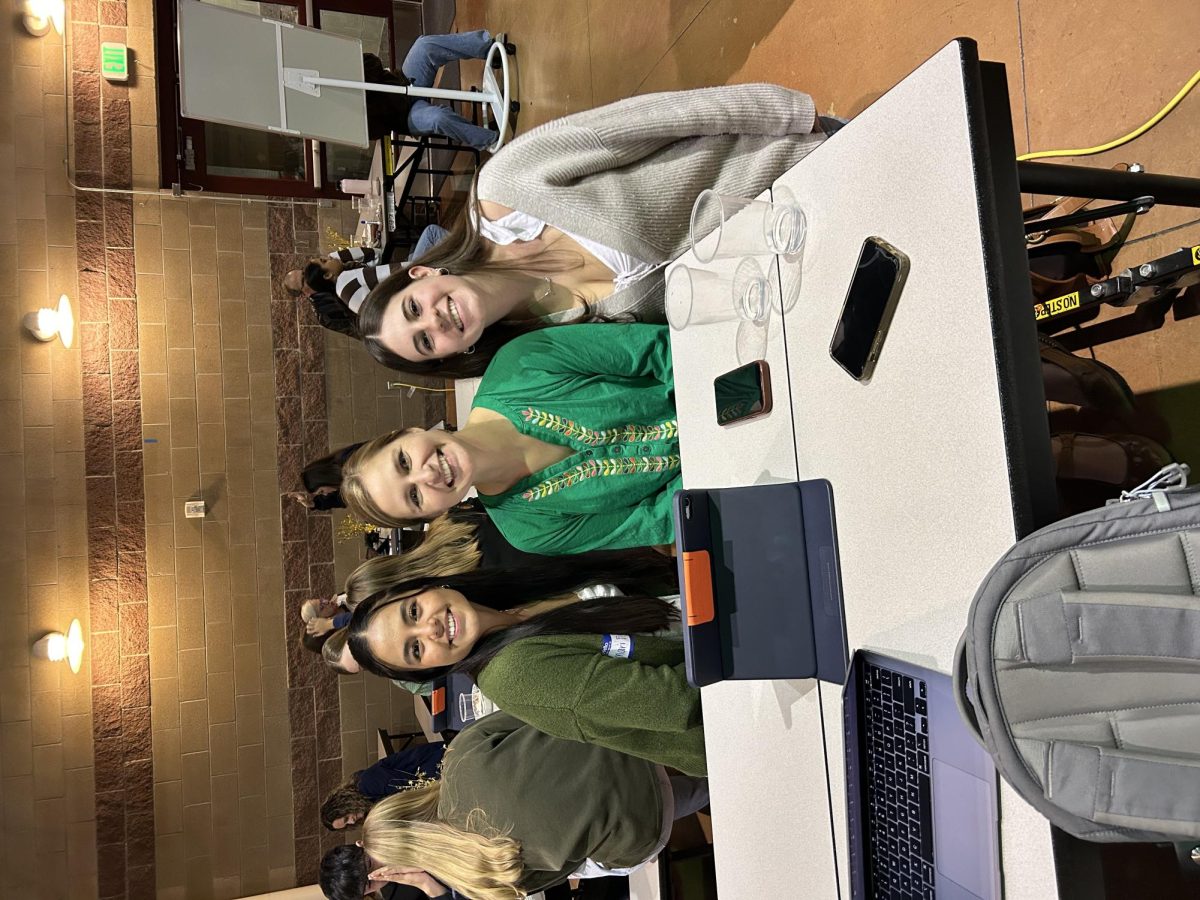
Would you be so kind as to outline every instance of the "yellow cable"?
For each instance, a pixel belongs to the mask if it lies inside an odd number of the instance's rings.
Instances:
[[[1107,143],[1089,148],[1041,151],[1029,153],[1016,157],[1020,161],[1025,161],[1046,158],[1094,155],[1120,146],[1135,139],[1148,131],[1169,114],[1200,81],[1200,71],[1197,71],[1169,103],[1165,106],[1153,117],[1135,131]]]

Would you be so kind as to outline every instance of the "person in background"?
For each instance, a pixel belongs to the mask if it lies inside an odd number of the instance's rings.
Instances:
[[[436,882],[432,877],[420,881],[420,887],[401,881],[399,876],[372,878],[373,870],[381,868],[377,861],[369,859],[359,844],[346,844],[334,847],[325,854],[320,865],[318,883],[327,900],[359,900],[369,895],[376,895],[385,900],[424,900],[431,897],[437,900],[456,900],[461,896]]]
[[[350,611],[346,606],[346,593],[340,593],[331,598],[319,599],[311,599],[303,603],[300,610],[302,619],[305,623],[306,634],[315,637],[320,637],[335,629],[348,624]]]
[[[374,141],[396,131],[416,136],[438,134],[478,150],[487,150],[495,144],[499,136],[497,131],[474,124],[449,107],[437,105],[425,99],[404,94],[366,91],[368,138]],[[457,60],[486,58],[494,43],[501,43],[509,55],[516,54],[516,46],[509,42],[506,32],[492,36],[486,29],[455,34],[425,35],[418,37],[406,56],[399,75],[385,68],[379,56],[364,53],[364,80],[371,83],[432,88],[440,67]]]
[[[380,864],[370,876],[394,878],[420,887],[431,897],[448,886],[475,900],[515,900],[560,883],[589,869],[595,874],[626,873],[655,858],[665,845],[674,820],[697,811],[707,803],[707,779],[668,774],[662,766],[595,745],[553,738],[505,713],[496,712],[467,726],[456,738],[454,749],[444,760],[441,778],[393,795],[377,803],[363,824],[362,846],[367,859]]]
[[[359,442],[338,449],[305,465],[301,473],[304,490],[292,492],[285,495],[307,508],[322,511],[344,507],[345,505],[340,493],[344,463],[363,444]]]
[[[320,650],[323,661],[332,669],[339,674],[353,675],[361,671],[361,667],[353,656],[348,645],[349,627],[343,627],[332,631],[322,645]]]
[[[284,288],[294,297],[309,296],[322,326],[357,337],[357,313],[370,290],[399,268],[378,261],[377,251],[370,247],[350,247],[334,251],[325,257],[310,257],[304,267],[288,271],[283,280]],[[429,224],[423,230],[409,258],[423,255],[448,234],[446,229],[436,224]],[[337,324],[348,321],[354,328],[352,333]],[[337,303],[338,307],[330,307],[330,303]]]
[[[595,744],[698,776],[707,774],[699,691],[687,683],[682,642],[675,636],[662,636],[679,620],[678,608],[655,596],[646,570],[630,566],[621,574],[599,571],[569,558],[548,558],[542,567],[513,572],[478,570],[448,578],[425,579],[398,585],[362,601],[353,613],[348,638],[351,653],[364,670],[385,678],[427,681],[451,672],[466,672],[495,706],[554,737]],[[596,584],[613,585],[624,596],[592,596]]]
[[[355,826],[363,820],[376,802],[397,792],[439,777],[445,746],[442,742],[411,746],[385,757],[367,768],[357,772],[327,796],[321,807],[321,821],[325,828],[336,831]]]
[[[332,293],[325,291],[312,291],[305,286],[300,292],[292,295],[297,297],[306,296],[309,301],[318,324],[327,329],[354,339],[360,338],[357,315],[347,307]]]

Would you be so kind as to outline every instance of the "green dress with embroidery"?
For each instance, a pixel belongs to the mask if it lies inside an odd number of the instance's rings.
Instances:
[[[678,434],[668,333],[666,326],[642,324],[582,324],[533,332],[509,342],[496,355],[484,375],[472,405],[503,414],[521,433],[572,449],[569,457],[524,479],[503,493],[479,496],[496,526],[513,546],[528,552],[556,555],[670,543],[674,538],[671,498],[681,484]]]

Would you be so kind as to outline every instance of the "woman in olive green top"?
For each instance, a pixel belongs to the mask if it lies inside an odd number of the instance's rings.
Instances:
[[[357,607],[349,626],[351,652],[363,668],[382,677],[427,680],[452,671],[467,671],[496,706],[554,737],[601,746],[665,765],[690,775],[706,775],[699,691],[687,683],[681,641],[657,635],[678,619],[678,611],[668,603],[638,590],[639,573],[631,570],[620,586],[627,596],[602,597],[578,603],[577,591],[595,580],[585,568],[565,559],[548,561],[547,566],[514,574],[482,570],[446,578],[409,582],[371,596]]]
[[[484,375],[465,426],[455,433],[414,429],[385,435],[365,444],[344,465],[341,493],[353,516],[389,528],[436,517],[460,500],[473,485],[494,523],[511,545],[527,552],[551,555],[666,544],[674,540],[671,498],[681,484],[679,446],[669,343],[666,326],[635,324],[580,325],[528,334],[503,346]]]
[[[369,858],[386,868],[422,869],[438,881],[475,900],[513,900],[562,882],[591,864],[593,869],[632,869],[654,857],[662,849],[674,818],[692,812],[707,798],[707,787],[695,779],[669,778],[661,766],[600,747],[555,739],[503,712],[496,712],[461,731],[444,757],[440,780],[395,794],[377,804],[364,821],[362,847]]]

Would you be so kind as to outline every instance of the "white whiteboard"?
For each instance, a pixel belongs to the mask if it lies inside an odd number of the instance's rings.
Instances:
[[[363,89],[321,86],[320,97],[281,87],[284,67],[316,70],[324,77],[363,82],[362,48],[359,41],[194,0],[178,0],[178,35],[181,115],[190,118],[283,133],[363,147],[368,147],[365,98]]]

